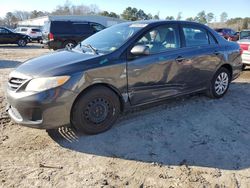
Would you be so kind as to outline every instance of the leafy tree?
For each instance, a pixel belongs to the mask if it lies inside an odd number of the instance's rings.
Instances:
[[[185,20],[188,21],[195,21],[195,18],[191,17],[189,17]]]
[[[119,18],[119,15],[115,14],[117,13],[111,12],[109,13],[108,11],[104,11],[100,13],[100,15],[110,17]]]
[[[207,17],[207,22],[209,23],[214,19],[214,15],[211,11],[210,13],[208,13],[206,17]]]
[[[109,17],[119,18],[120,16],[117,14],[113,12],[110,12]]]
[[[109,16],[109,12],[108,11],[104,11],[100,13],[100,15],[105,16]]]
[[[243,20],[242,29],[248,29],[248,20],[246,18]]]
[[[226,24],[227,23],[229,25],[236,24],[242,21],[242,18],[238,17],[235,18],[234,18],[227,20]]]
[[[39,17],[45,16],[49,14],[48,12],[45,12],[34,10],[30,12],[30,17],[31,19]]]
[[[158,20],[160,19],[158,15],[154,15],[153,19]]]
[[[168,16],[164,19],[169,20],[174,20],[174,17],[172,16]]]
[[[144,20],[148,19],[148,15],[142,10],[140,8],[140,10],[136,12],[136,16],[137,20]]]
[[[139,11],[137,8],[127,7],[123,12],[121,15],[123,19],[134,21],[137,20],[143,20],[152,19],[152,15],[151,14],[147,14],[142,10],[140,9]]]
[[[148,15],[147,13],[147,17],[150,21],[150,19],[154,19],[153,18],[152,14],[149,13]]]
[[[17,24],[18,20],[19,21],[12,12],[7,12],[5,16],[5,22],[7,26],[15,26],[13,25]]]
[[[228,14],[226,12],[222,12],[220,16],[220,21],[222,22],[226,22],[228,17]]]
[[[204,10],[200,12],[199,12],[195,18],[195,22],[196,21],[200,23],[206,24],[207,22],[207,17],[205,11]]]
[[[137,15],[136,17],[137,9],[136,8],[128,7],[123,11],[123,13],[121,15],[123,19],[128,20],[134,21],[137,20]]]

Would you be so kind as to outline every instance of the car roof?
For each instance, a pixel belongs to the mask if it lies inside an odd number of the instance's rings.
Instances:
[[[121,25],[137,24],[157,25],[158,24],[172,24],[170,23],[175,24],[173,23],[178,24],[178,23],[185,24],[189,24],[201,26],[204,26],[208,28],[209,27],[205,25],[200,23],[189,21],[173,20],[139,20],[135,21],[131,21],[120,23],[118,24]]]
[[[6,27],[0,27],[2,29],[6,29],[10,31],[12,30]]]
[[[161,23],[187,23],[198,24],[202,25],[202,24],[195,22],[190,21],[174,20],[136,20],[138,21],[134,21],[124,22],[127,23],[137,23],[146,24]]]

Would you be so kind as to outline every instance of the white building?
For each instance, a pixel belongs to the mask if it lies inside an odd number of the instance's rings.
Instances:
[[[47,16],[21,21],[18,22],[18,26],[32,26],[41,27],[43,26],[45,22],[53,20],[62,21],[89,21],[98,23],[106,27],[123,22],[127,21],[125,20],[115,18],[103,16],[89,15],[85,16]]]

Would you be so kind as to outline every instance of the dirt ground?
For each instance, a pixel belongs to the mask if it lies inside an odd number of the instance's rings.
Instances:
[[[244,71],[240,78],[234,81],[225,97],[218,100],[212,100],[202,95],[198,95],[169,100],[158,106],[130,112],[122,116],[112,129],[102,134],[89,136],[77,133],[68,127],[47,131],[23,127],[11,122],[4,110],[5,106],[4,92],[3,88],[6,83],[9,72],[16,66],[27,59],[50,52],[46,49],[41,49],[39,45],[32,44],[22,49],[12,45],[0,46],[0,187],[115,187],[136,187],[140,188],[147,187],[210,187],[214,188],[235,187],[250,187],[250,83],[250,69]]]

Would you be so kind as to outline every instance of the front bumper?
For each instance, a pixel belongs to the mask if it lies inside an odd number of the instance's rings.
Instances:
[[[15,122],[25,126],[42,129],[51,129],[66,125],[70,123],[70,116],[71,108],[75,99],[77,94],[69,90],[64,89],[60,87],[37,93],[18,92],[7,89],[6,96],[8,105],[7,106],[7,111],[12,120],[16,121]]]

